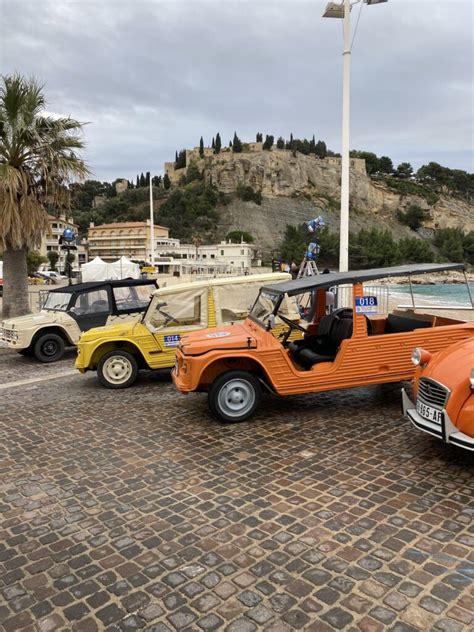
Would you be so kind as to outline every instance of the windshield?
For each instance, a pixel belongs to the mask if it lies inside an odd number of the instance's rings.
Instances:
[[[44,304],[42,309],[49,310],[62,311],[66,311],[72,297],[72,293],[62,292],[50,292]]]
[[[168,327],[189,329],[204,328],[207,324],[207,288],[201,288],[155,296],[146,314],[145,321],[152,331]]]
[[[281,295],[268,292],[262,290],[259,294],[250,312],[250,316],[265,326],[268,324],[269,317],[274,311],[281,297]]]

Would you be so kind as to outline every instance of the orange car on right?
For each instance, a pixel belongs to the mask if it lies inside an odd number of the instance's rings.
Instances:
[[[416,367],[413,392],[415,402],[411,401],[404,389],[402,391],[403,413],[415,427],[444,441],[470,451],[474,451],[474,338],[469,338],[456,343],[433,355],[425,349],[415,348],[412,355],[412,361]]]

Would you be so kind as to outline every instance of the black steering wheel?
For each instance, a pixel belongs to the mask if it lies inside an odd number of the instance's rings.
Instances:
[[[305,334],[306,333],[306,329],[297,323],[279,314],[279,318],[289,326],[289,329],[280,336],[282,339],[282,345],[285,347],[287,343],[288,339],[291,334],[293,329],[297,329]]]

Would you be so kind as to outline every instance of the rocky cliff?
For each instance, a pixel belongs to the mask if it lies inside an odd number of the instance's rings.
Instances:
[[[331,229],[337,229],[339,220],[340,180],[340,159],[335,157],[322,158],[274,148],[270,151],[252,151],[236,154],[226,150],[217,155],[207,154],[202,160],[196,150],[189,151],[188,162],[194,160],[206,179],[224,194],[234,194],[240,186],[248,186],[262,194],[262,205],[235,199],[229,204],[221,208],[219,231],[222,237],[230,230],[239,229],[248,231],[267,249],[274,249],[281,240],[286,224],[297,224],[308,220],[313,214],[323,214]],[[391,189],[384,182],[370,179],[366,174],[364,160],[351,159],[350,178],[351,220],[351,230],[374,225],[380,228],[389,228],[397,237],[417,235],[397,221],[396,212],[415,204],[428,211],[428,218],[420,235],[428,238],[435,228],[460,227],[465,231],[474,230],[474,206],[460,199],[441,195],[436,202],[430,204],[430,196],[423,195],[421,189],[419,195],[402,195]]]

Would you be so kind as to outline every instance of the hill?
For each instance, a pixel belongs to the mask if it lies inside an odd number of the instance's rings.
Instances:
[[[217,154],[209,149],[182,150],[174,163],[165,163],[165,179],[172,188],[154,187],[156,221],[171,228],[171,236],[188,240],[197,233],[205,241],[216,241],[235,229],[249,232],[267,257],[279,249],[287,224],[298,225],[315,215],[322,214],[331,232],[338,230],[339,218],[340,157],[333,155],[320,156],[282,148],[263,149],[262,143],[251,143],[238,152],[225,148]],[[391,169],[391,173],[378,170],[373,159],[392,162],[386,157],[379,159],[367,152],[354,152],[351,162],[351,232],[372,226],[390,231],[395,239],[416,238],[433,243],[438,232],[448,228],[468,233],[474,230],[474,207],[470,199],[473,177],[463,172],[447,169],[433,163],[420,169],[414,177],[407,171]],[[148,189],[144,187],[130,189],[105,201],[101,208],[77,210],[74,214],[84,230],[91,220],[97,224],[112,220],[139,220],[148,217]]]

